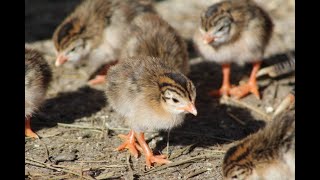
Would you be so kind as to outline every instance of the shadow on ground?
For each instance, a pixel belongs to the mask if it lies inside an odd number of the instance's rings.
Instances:
[[[59,93],[56,97],[46,100],[41,109],[39,113],[35,115],[35,116],[32,120],[33,127],[36,131],[45,127],[52,127],[59,123],[73,123],[77,119],[85,117],[88,117],[93,114],[101,110],[106,104],[104,92],[96,89],[91,88],[87,86],[84,86],[73,92],[65,92]]]
[[[206,147],[220,144],[229,143],[233,141],[241,139],[265,126],[265,121],[259,119],[255,119],[247,109],[221,104],[220,105],[219,98],[215,98],[208,95],[209,90],[218,89],[222,81],[221,68],[218,64],[211,62],[202,62],[191,66],[191,72],[189,76],[194,83],[197,89],[196,108],[197,106],[198,114],[196,117],[188,114],[182,126],[172,129],[170,135],[170,146],[181,145],[190,145],[196,143],[196,147]],[[237,65],[232,65],[231,83],[238,84],[242,76],[246,74],[250,74],[251,66],[246,66],[242,67]],[[165,148],[167,140],[167,132],[161,132],[160,135],[165,138],[157,144],[155,151]],[[235,116],[239,119],[245,123],[243,124],[238,122],[231,116]]]

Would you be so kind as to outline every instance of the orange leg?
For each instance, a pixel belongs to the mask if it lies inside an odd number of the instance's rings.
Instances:
[[[37,134],[35,134],[31,129],[30,120],[31,116],[30,118],[29,116],[25,118],[25,136],[35,138],[39,138]]]
[[[150,168],[153,163],[165,164],[170,163],[172,162],[168,160],[167,160],[165,155],[158,155],[154,156],[153,153],[150,148],[146,142],[144,137],[144,133],[141,132],[138,136],[136,133],[136,137],[140,145],[141,146],[146,158],[146,165]]]
[[[223,81],[221,88],[218,90],[214,90],[210,92],[209,91],[209,95],[214,96],[229,95],[229,92],[231,88],[230,81],[230,64],[225,64],[223,65],[222,65]]]
[[[135,132],[132,130],[131,130],[128,135],[126,135],[120,134],[119,137],[124,140],[126,141],[116,149],[116,150],[120,151],[124,149],[129,149],[130,153],[136,158],[138,158],[138,153],[137,149],[140,150],[141,150],[141,148],[137,143],[136,145],[135,138]]]
[[[249,81],[246,84],[235,87],[230,90],[230,94],[234,96],[238,99],[239,99],[249,94],[249,93],[253,93],[258,99],[260,99],[260,95],[258,90],[258,86],[256,80],[256,75],[260,67],[261,63],[260,61],[258,62],[253,63],[253,68],[250,77]]]
[[[118,61],[113,61],[113,62],[106,64],[102,70],[97,74],[99,75],[96,75],[94,79],[89,80],[88,83],[90,85],[96,85],[101,84],[106,82],[106,76],[108,71],[110,67],[116,64],[117,64]]]

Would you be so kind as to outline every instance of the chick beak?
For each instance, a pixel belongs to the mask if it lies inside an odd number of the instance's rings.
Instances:
[[[205,44],[209,44],[213,42],[215,38],[211,35],[209,34],[204,34],[203,37],[203,41]]]
[[[197,116],[197,109],[196,109],[194,104],[193,103],[189,103],[188,105],[183,108],[184,110],[194,115],[195,116]]]
[[[65,63],[68,59],[67,57],[61,54],[59,54],[56,60],[55,65],[57,67],[58,67]]]

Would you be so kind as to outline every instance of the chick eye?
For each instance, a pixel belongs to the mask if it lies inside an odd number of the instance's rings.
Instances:
[[[226,26],[223,26],[219,28],[218,31],[222,31]]]
[[[172,98],[172,99],[174,103],[178,103],[180,101],[175,98]]]
[[[235,176],[230,177],[235,180],[236,179],[238,178],[237,175],[233,175]]]
[[[71,52],[75,51],[76,47],[75,47],[71,49],[70,52]]]

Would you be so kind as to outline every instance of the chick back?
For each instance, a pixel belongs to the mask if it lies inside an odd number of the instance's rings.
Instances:
[[[170,66],[186,75],[189,71],[188,56],[187,48],[185,43],[181,36],[177,32],[177,31],[158,15],[154,13],[143,13],[135,18],[132,23],[130,30],[131,35],[126,45],[121,54],[121,57],[148,56],[160,58],[165,63]]]
[[[39,106],[43,101],[46,91],[52,78],[51,70],[49,66],[43,57],[38,51],[25,48],[25,116],[31,115]]]
[[[272,165],[276,162],[287,169],[294,173],[294,163],[295,141],[295,116],[293,112],[289,112],[278,117],[268,124],[264,129],[260,130],[256,133],[249,136],[235,146],[229,149],[226,154],[224,158],[223,167],[223,172],[225,176],[233,170],[235,166],[244,166],[251,169],[256,168],[262,167],[263,171],[269,168],[272,169]]]

